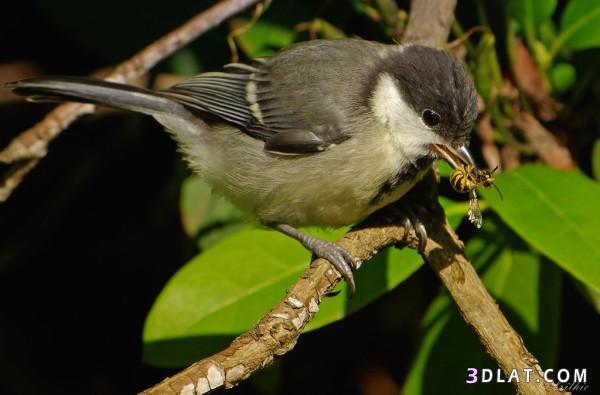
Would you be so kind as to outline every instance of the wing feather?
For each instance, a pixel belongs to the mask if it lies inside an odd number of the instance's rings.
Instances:
[[[350,40],[333,42],[316,40],[285,51],[276,57],[256,59],[250,64],[232,63],[224,66],[223,71],[199,74],[162,92],[186,106],[209,113],[239,127],[242,131],[255,138],[265,141],[265,150],[288,154],[303,154],[322,151],[349,138],[345,132],[355,117],[353,103],[359,102],[356,96],[345,96],[337,92],[322,93],[316,76],[328,75],[323,78],[335,79],[344,78],[344,71],[350,66],[352,73],[364,73],[360,61],[372,58],[380,49],[379,44]],[[365,56],[347,58],[349,54],[357,51],[343,51],[342,46],[351,46],[365,52]],[[350,92],[351,95],[359,95],[358,88],[356,92]],[[328,53],[327,58],[323,57],[323,53]]]

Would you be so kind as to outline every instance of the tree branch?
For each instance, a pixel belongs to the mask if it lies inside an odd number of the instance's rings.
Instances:
[[[557,388],[554,384],[545,382],[542,369],[538,361],[526,348],[521,337],[509,324],[496,302],[484,286],[472,265],[464,254],[463,245],[446,220],[441,226],[435,226],[428,228],[430,238],[424,256],[426,260],[436,273],[449,292],[460,313],[467,323],[472,328],[487,352],[496,362],[507,378],[513,370],[519,374],[519,382],[512,382],[519,394],[566,394]],[[525,375],[526,370],[532,374],[528,383]]]
[[[5,179],[0,189],[0,202],[6,201],[11,194],[24,178],[46,154],[49,143],[72,123],[83,115],[93,112],[96,107],[90,104],[72,103],[65,103],[60,105],[48,114],[39,122],[13,139],[5,149],[0,152],[0,162],[13,165],[17,168],[10,176]],[[144,74],[156,64],[203,33],[218,25],[231,16],[258,2],[260,0],[224,0],[195,16],[187,22],[151,44],[115,68],[105,79],[118,82],[128,82],[134,80]]]
[[[170,394],[203,394],[220,387],[230,388],[257,371],[271,364],[274,358],[291,350],[295,345],[304,327],[317,311],[323,296],[330,292],[340,280],[340,276],[325,259],[316,259],[311,266],[287,292],[285,298],[264,315],[252,329],[235,339],[227,349],[195,363],[176,375],[141,393],[145,395]],[[510,325],[488,292],[463,252],[463,245],[447,222],[443,210],[437,201],[437,192],[434,184],[429,188],[434,205],[427,229],[429,236],[423,255],[450,293],[464,319],[473,329],[485,348],[508,377],[514,368],[519,374],[519,383],[513,383],[520,394],[555,394],[560,392],[557,388],[544,382],[538,362],[525,347],[521,338]],[[366,260],[384,248],[394,245],[418,248],[418,242],[413,231],[408,231],[384,211],[373,215],[358,228],[345,235],[338,243],[359,259]],[[455,0],[413,0],[405,39],[429,45],[442,46],[445,42],[453,19]],[[525,381],[524,369],[530,369],[531,379]]]
[[[403,42],[408,43],[408,42],[436,47],[441,47],[446,44],[451,25],[454,20],[454,12],[457,0],[413,0],[411,3],[409,18],[407,27],[402,39]]]

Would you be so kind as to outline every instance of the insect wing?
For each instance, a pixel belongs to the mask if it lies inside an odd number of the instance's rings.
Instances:
[[[477,196],[475,190],[471,190],[470,193],[469,205],[468,216],[469,221],[479,229],[480,229],[482,225],[483,219]]]

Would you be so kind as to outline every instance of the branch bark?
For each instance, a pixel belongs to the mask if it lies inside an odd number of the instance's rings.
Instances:
[[[72,103],[66,103],[60,105],[50,112],[39,122],[13,139],[5,149],[0,152],[0,163],[13,164],[16,168],[12,176],[7,177],[0,188],[0,202],[6,201],[24,178],[46,154],[49,143],[72,123],[83,115],[93,112],[96,107],[90,104]],[[224,0],[195,16],[187,22],[151,44],[115,68],[105,79],[118,82],[130,82],[144,74],[159,62],[200,35],[223,22],[224,20],[258,2],[260,0]]]
[[[463,318],[474,331],[487,352],[496,362],[506,377],[510,376],[511,372],[516,371],[519,377],[519,382],[512,382],[519,394],[567,394],[558,389],[554,384],[545,382],[542,369],[537,359],[527,350],[521,337],[509,324],[496,302],[484,286],[472,265],[464,254],[463,245],[447,222],[440,226],[434,226],[428,229],[430,240],[427,245],[424,256],[426,260],[436,273],[449,292]],[[531,377],[528,383],[525,372],[530,372]]]
[[[454,11],[456,7],[457,0],[412,0],[411,5],[408,24],[405,32],[403,36],[402,42],[409,43],[407,42],[437,47],[442,47],[446,44],[451,25],[454,20]]]
[[[330,292],[340,280],[340,276],[325,259],[316,259],[299,280],[287,292],[285,298],[264,315],[250,331],[241,335],[225,350],[199,361],[172,377],[141,393],[145,395],[172,394],[203,394],[220,387],[230,388],[271,363],[275,357],[290,351],[295,345],[304,327],[317,311],[323,296]],[[437,202],[435,186],[430,188],[434,204],[430,221],[427,227],[429,237],[423,255],[449,292],[466,322],[472,327],[488,353],[493,357],[507,377],[514,368],[519,374],[519,383],[513,383],[519,393],[531,395],[554,394],[561,392],[554,385],[546,383],[540,374],[542,370],[537,360],[525,347],[521,338],[510,325],[483,284],[463,251],[463,245],[447,222],[443,210]],[[367,260],[382,249],[392,245],[418,248],[418,242],[413,231],[408,231],[389,215],[379,211],[358,228],[345,235],[338,243],[359,259]],[[412,0],[411,13],[404,41],[413,41],[428,45],[439,46],[444,45],[454,16],[455,0]],[[531,379],[527,381],[524,375],[527,370],[531,373]]]

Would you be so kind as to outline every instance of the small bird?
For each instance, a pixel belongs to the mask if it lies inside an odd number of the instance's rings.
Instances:
[[[296,228],[306,226],[339,227],[353,223],[403,196],[427,171],[433,161],[441,156],[456,163],[475,165],[467,148],[471,129],[477,115],[476,90],[462,65],[445,51],[420,45],[389,45],[358,39],[315,40],[294,45],[269,58],[256,59],[247,64],[235,63],[225,65],[222,71],[202,73],[164,90],[156,91],[117,83],[78,77],[38,77],[4,85],[32,101],[76,101],[116,107],[151,115],[172,134],[192,169],[205,177],[215,190],[252,215],[262,224],[292,237],[317,256],[329,260],[355,291],[352,270],[361,263],[341,246],[301,232]]]

